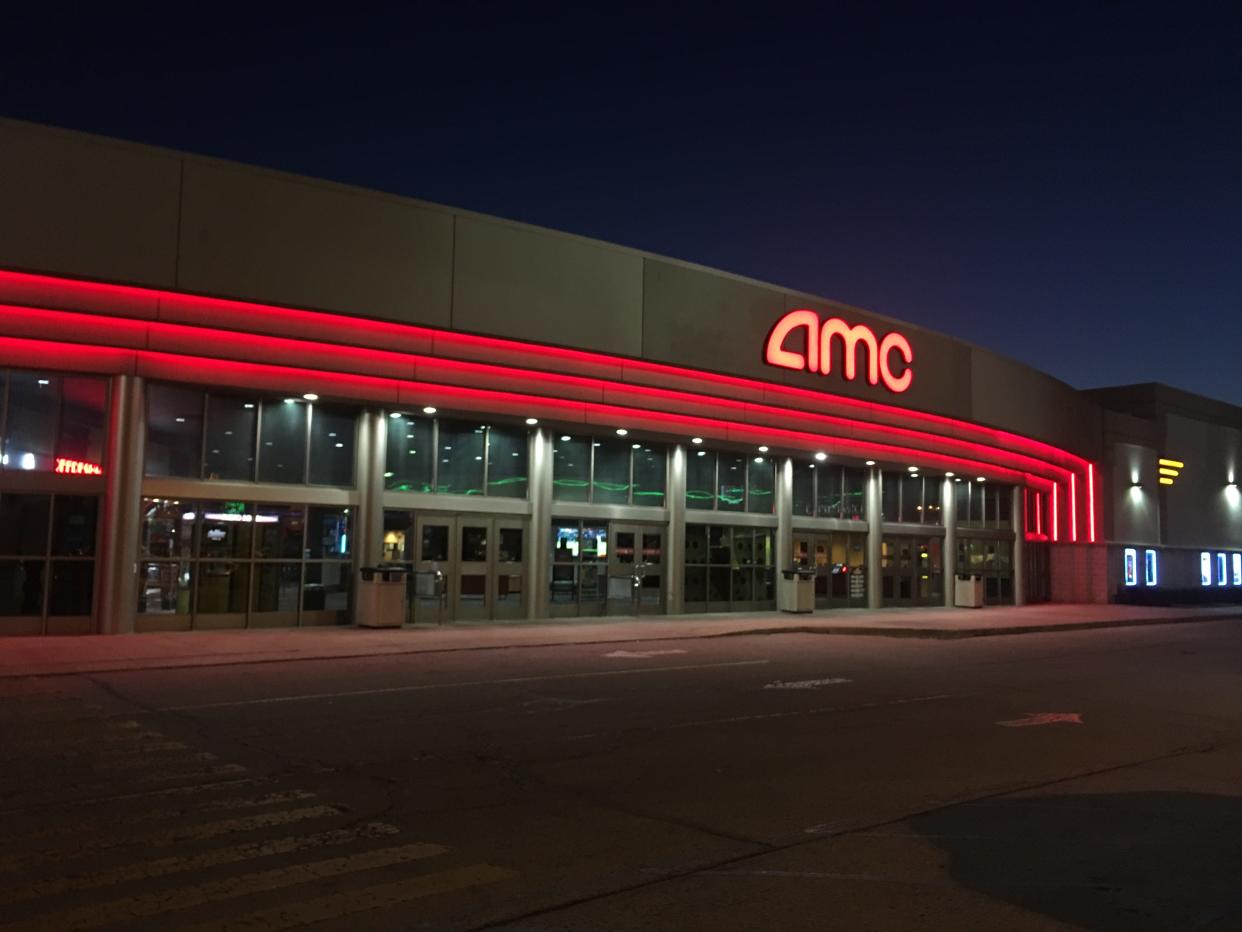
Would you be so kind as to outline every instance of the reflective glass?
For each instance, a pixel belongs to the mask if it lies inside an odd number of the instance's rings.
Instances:
[[[188,562],[167,562],[145,562],[139,564],[138,612],[144,614],[190,614],[192,583],[195,564]]]
[[[1007,486],[1000,486],[995,489],[997,500],[997,526],[1003,529],[1010,529],[1012,525],[1012,513],[1014,488]]]
[[[686,508],[691,509],[713,510],[715,506],[715,491],[717,456],[714,452],[702,450],[688,449],[687,456]]]
[[[816,515],[820,517],[829,517],[836,518],[841,516],[842,498],[843,469],[839,466],[827,465],[816,469],[817,491]]]
[[[97,516],[99,500],[97,496],[74,496],[56,495],[53,506],[52,554],[60,556],[91,556],[95,554]]]
[[[47,552],[51,499],[49,495],[5,493],[0,496],[0,555],[35,555],[42,556]]]
[[[774,490],[775,470],[773,460],[765,458],[752,458],[748,465],[748,486],[747,511],[751,513],[771,514],[774,509]]]
[[[0,616],[41,616],[43,605],[44,575],[46,564],[44,560],[0,560]]]
[[[204,393],[200,390],[159,383],[152,383],[147,386],[147,419],[145,461],[145,468],[147,476],[200,478],[202,467],[201,445],[202,441]]]
[[[433,442],[433,423],[430,419],[402,416],[394,418],[389,416],[386,453],[385,487],[390,490],[422,492],[431,492],[434,459]]]
[[[199,566],[196,612],[202,614],[243,613],[247,610],[250,563],[202,562]]]
[[[453,494],[482,495],[484,488],[484,461],[486,428],[477,424],[440,420],[439,425],[437,458],[436,492]]]
[[[302,597],[304,611],[333,611],[344,612],[348,611],[351,580],[351,563],[325,562],[323,563],[308,563],[305,567],[305,582]]]
[[[491,496],[522,498],[527,497],[528,481],[528,435],[525,430],[511,427],[491,427],[488,433],[488,463],[487,494]]]
[[[261,409],[258,478],[259,482],[303,483],[305,475],[307,404],[300,400],[286,399],[262,402]]]
[[[155,557],[190,557],[193,552],[193,535],[194,523],[197,517],[196,506],[191,502],[144,498],[142,507],[140,555]]]
[[[252,611],[257,612],[297,612],[301,579],[301,563],[259,563],[254,566],[255,582],[252,599]]]
[[[923,477],[918,475],[911,475],[907,474],[900,478],[901,494],[900,521],[906,523],[921,523],[923,510]]]
[[[487,562],[487,526],[474,526],[467,524],[463,524],[460,529],[460,558],[462,562]]]
[[[95,563],[93,560],[53,560],[51,566],[51,577],[48,596],[48,616],[84,616],[92,614],[93,587]]]
[[[497,562],[521,563],[523,552],[523,530],[519,528],[498,528],[498,534],[499,538],[498,543]]]
[[[584,526],[582,529],[580,559],[584,562],[595,560],[602,561],[606,560],[608,553],[608,535],[606,526]]]
[[[886,522],[897,522],[900,518],[899,502],[900,498],[900,476],[896,473],[884,471],[881,477],[881,510],[882,520]]]
[[[204,478],[249,481],[254,480],[255,433],[257,422],[257,402],[232,396],[208,395],[207,402],[204,460]]]
[[[708,526],[708,542],[709,562],[718,565],[728,565],[731,561],[731,537],[729,527]]]
[[[313,484],[340,486],[353,486],[355,425],[356,413],[354,409],[315,404],[310,407],[311,429],[309,459],[309,482]]]
[[[101,377],[81,376],[64,376],[62,384],[62,407],[55,455],[102,466],[107,431],[106,414],[107,381]]]
[[[817,469],[815,464],[801,463],[795,462],[793,469],[792,510],[795,517],[814,516],[814,483],[817,472],[824,478],[824,473],[831,471],[827,468]]]
[[[666,452],[663,447],[653,444],[645,444],[633,452],[633,504],[662,507],[665,501],[666,481]]]
[[[967,523],[969,518],[969,499],[970,483],[963,481],[954,481],[953,486],[955,521],[959,526]]]
[[[591,445],[589,439],[573,438],[565,439],[570,435],[560,435],[553,443],[553,498],[558,501],[587,502],[589,494]]]
[[[624,504],[629,502],[631,444],[622,440],[605,438],[593,442],[594,465],[593,476],[593,501],[597,503]]]
[[[246,503],[238,502],[215,501],[202,503],[198,518],[200,528],[198,546],[200,555],[209,558],[249,557],[254,514],[250,511]]]
[[[422,530],[422,537],[419,560],[424,561],[439,562],[448,560],[449,546],[449,527],[443,524],[425,523]]]
[[[743,511],[745,505],[746,457],[720,453],[718,476],[718,511]]]
[[[707,526],[699,524],[687,524],[685,531],[685,563],[690,564],[704,564],[708,563]]]
[[[385,510],[384,517],[383,560],[388,561],[408,562],[412,560],[413,525],[410,513],[406,511]],[[313,508],[310,523],[310,534],[316,534],[317,523]]]
[[[6,469],[30,471],[51,471],[54,467],[58,415],[61,393],[61,378],[55,375],[16,370],[9,372],[8,406],[3,453],[0,459]]]
[[[970,482],[970,497],[968,517],[969,523],[973,526],[982,526],[984,521],[984,504],[986,485]]]
[[[256,538],[255,556],[263,558],[302,558],[305,519],[303,506],[297,505],[282,505],[260,504],[255,511],[254,521]]]
[[[843,480],[841,500],[841,517],[850,520],[864,520],[866,516],[865,499],[865,488],[867,480],[867,472],[864,468],[846,467],[843,470]]]
[[[351,543],[348,531],[349,509],[332,506],[310,506],[307,526],[306,559],[340,559],[349,555]],[[405,559],[405,557],[388,557],[387,518],[390,513],[386,513],[385,559]],[[401,512],[403,522],[408,522],[408,517]]]

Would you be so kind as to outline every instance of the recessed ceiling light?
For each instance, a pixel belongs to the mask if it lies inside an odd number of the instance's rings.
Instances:
[[[344,446],[343,442],[337,442],[335,445],[336,448],[343,448]]]
[[[284,401],[285,404],[295,404],[297,399],[291,398],[285,398]]]
[[[186,419],[185,417],[176,417],[175,420],[176,423],[185,423]]]
[[[571,440],[571,436],[569,435],[563,435],[560,437],[560,441],[565,442],[567,442]]]
[[[814,458],[821,463],[827,459],[827,454],[821,451],[814,454]]]
[[[765,445],[760,445],[758,448],[759,452],[764,453],[768,452],[769,447]]]
[[[632,449],[639,449],[641,448],[641,444],[639,443],[633,443],[632,445]]]
[[[959,477],[955,477],[954,480],[955,483],[959,483],[963,480]]]
[[[428,405],[422,409],[423,413],[429,415],[433,415],[437,413],[437,408],[433,406]]]
[[[864,462],[866,466],[874,466],[876,465],[876,461],[872,460],[868,460]]]
[[[700,437],[692,437],[691,440],[692,444],[698,445],[703,443],[703,439]]]
[[[37,381],[40,386],[46,386],[50,384],[50,380],[46,379],[38,379]]]
[[[699,456],[704,456],[706,455],[706,451],[705,451],[699,450],[701,451],[697,451],[696,455]]]
[[[304,393],[302,397],[307,401],[312,402],[317,401],[320,397],[315,393]]]
[[[252,403],[246,403],[242,406],[246,409],[252,409],[256,406]]]
[[[908,472],[914,473],[919,471],[919,467],[912,465],[908,467]]]
[[[400,412],[390,412],[389,417],[393,419],[397,419],[402,416]]]
[[[986,482],[986,478],[981,476],[977,477],[976,476],[976,481],[980,483],[982,483]]]
[[[949,471],[945,473],[945,477],[948,478],[952,478],[955,476],[955,472]]]
[[[761,456],[757,456],[754,458],[754,462],[757,463],[761,464],[764,462],[764,458]]]
[[[628,434],[628,430],[625,428],[616,428],[616,434],[623,437]]]
[[[530,426],[534,426],[538,424],[538,419],[533,417],[529,417],[525,419],[526,425]]]

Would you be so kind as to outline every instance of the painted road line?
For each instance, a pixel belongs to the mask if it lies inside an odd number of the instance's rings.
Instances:
[[[121,847],[140,845],[151,847],[162,847],[192,841],[208,840],[224,835],[270,828],[314,819],[337,817],[345,812],[338,806],[321,805],[289,810],[281,810],[174,829],[164,833],[123,837],[106,837],[93,842],[87,841],[71,847],[0,856],[0,872],[27,868],[35,865],[76,859],[86,855]]]
[[[78,907],[55,913],[47,913],[5,926],[5,932],[32,932],[36,930],[85,930],[155,916],[258,893],[278,890],[377,868],[400,865],[442,854],[449,850],[442,846],[426,843],[414,843],[248,874]]]
[[[1024,718],[1020,719],[994,722],[994,724],[1005,727],[1022,727],[1039,726],[1058,723],[1084,724],[1080,713],[1067,713],[1043,712],[1041,713],[1026,713]]]
[[[182,932],[216,932],[222,930],[253,928],[271,932],[315,923],[342,919],[347,916],[369,911],[399,906],[417,899],[454,892],[510,879],[517,876],[516,872],[486,864],[476,864],[461,868],[452,869],[304,901],[192,927]]]
[[[643,650],[637,651],[621,650],[617,650],[600,655],[606,658],[648,658],[658,656],[684,654],[689,652],[681,649],[658,649],[656,650]]]
[[[26,900],[74,892],[138,880],[143,880],[182,872],[199,870],[316,848],[337,846],[397,834],[399,830],[395,826],[377,822],[346,829],[333,830],[304,836],[290,836],[269,841],[248,843],[213,850],[190,856],[175,856],[127,864],[78,877],[62,877],[46,881],[12,886],[8,891],[0,890],[0,904],[10,904]]]
[[[658,730],[667,730],[771,719],[775,719],[820,714],[858,711],[954,698],[950,693],[937,695],[903,698],[892,700],[814,708],[810,709],[736,716],[723,718],[676,723],[665,726]]]
[[[327,693],[317,693],[166,707],[151,711],[155,712],[182,712],[247,706],[357,697],[462,688],[512,685],[596,678],[751,666],[771,663],[766,659],[740,661],[624,669],[485,680],[463,681]]]
[[[212,781],[187,785],[132,792],[101,795],[63,800],[53,800],[0,809],[0,815],[79,807],[132,800],[203,793],[234,789],[244,786],[256,786],[272,783],[271,777],[247,777],[237,779]]]
[[[260,796],[212,800],[185,808],[154,810],[81,819],[57,824],[19,835],[7,834],[4,839],[6,844],[11,846],[63,835],[82,835],[94,833],[117,826],[123,826],[152,821],[170,821],[184,819],[194,814],[223,810],[254,808],[282,804],[315,798],[315,793],[302,790],[292,790],[271,793]]]
[[[826,678],[791,681],[776,680],[765,685],[763,689],[788,690],[810,690],[823,686],[843,684],[852,682],[851,679],[839,677],[826,677]]]

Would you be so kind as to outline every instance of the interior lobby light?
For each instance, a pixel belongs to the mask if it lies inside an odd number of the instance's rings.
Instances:
[[[525,419],[525,424],[529,426],[534,426],[538,424],[538,419],[533,417],[529,417]]]
[[[319,400],[319,396],[315,393],[308,392],[303,394],[303,399],[309,402],[314,402]]]
[[[919,471],[919,466],[912,465],[907,467],[910,473],[915,473]]]
[[[986,482],[986,478],[981,476],[976,477],[976,482],[982,483]]]
[[[817,461],[822,462],[827,459],[827,454],[821,451],[814,454],[814,457]]]
[[[625,428],[617,428],[615,433],[619,436],[623,437],[628,434],[628,430]]]
[[[283,400],[285,404],[295,404],[298,399],[292,398],[286,398]]]
[[[761,445],[757,448],[760,453],[765,453],[769,451],[769,447],[766,445]]]
[[[422,409],[423,413],[427,415],[433,415],[437,413],[437,408],[433,406],[428,405]]]
[[[571,435],[560,435],[560,441],[565,442],[569,442],[571,439]]]
[[[757,456],[754,458],[754,462],[757,463],[761,464],[764,462],[764,458],[761,456]]]
[[[397,419],[402,416],[400,412],[390,412],[389,417],[393,419]]]
[[[872,460],[868,460],[864,462],[866,466],[874,466],[876,465],[876,461]]]
[[[945,477],[948,478],[954,478],[955,474],[954,472],[950,471],[949,471],[945,473]]]
[[[703,439],[700,437],[694,437],[690,439],[692,444],[698,445],[703,443]]]

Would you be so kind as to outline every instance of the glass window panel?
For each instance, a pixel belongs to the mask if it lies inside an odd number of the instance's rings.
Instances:
[[[606,526],[584,526],[582,530],[580,559],[584,562],[595,560],[602,561],[607,560],[608,550],[608,532]]]
[[[766,458],[752,458],[748,465],[748,486],[747,511],[751,513],[771,514],[773,511],[775,471],[774,462]]]
[[[685,573],[685,587],[684,598],[687,603],[707,601],[707,569],[702,566],[687,566]]]
[[[1012,513],[1014,489],[1008,486],[996,487],[997,501],[997,526],[1003,529],[1010,529],[1012,524]]]
[[[605,439],[594,441],[593,502],[624,504],[629,502],[631,443],[622,440]]]
[[[243,481],[252,481],[254,477],[255,442],[258,410],[256,401],[225,395],[208,395],[207,403],[204,458],[204,477],[210,479],[223,479]]]
[[[188,562],[145,562],[140,564],[138,604],[138,612],[142,614],[190,614],[192,582],[195,564]]]
[[[708,543],[710,563],[718,565],[729,565],[731,561],[731,540],[730,529],[726,527],[708,526]]]
[[[580,592],[580,604],[585,605],[592,603],[599,603],[605,600],[607,589],[607,581],[606,566],[601,563],[587,563],[579,566]]]
[[[718,486],[718,511],[743,511],[745,505],[746,457],[733,455],[719,454]]]
[[[832,470],[826,468],[818,470],[814,464],[794,462],[793,473],[792,507],[794,516],[814,516],[814,482],[817,472],[824,473]]]
[[[826,465],[816,468],[818,486],[817,491],[816,514],[820,517],[827,517],[836,518],[841,516],[843,481],[843,468],[838,466]]]
[[[463,524],[460,531],[460,558],[462,562],[487,562],[487,528],[483,526],[472,526]]]
[[[576,524],[556,524],[552,525],[553,545],[553,561],[558,562],[576,562],[579,554],[579,528]]]
[[[491,427],[488,436],[488,462],[487,495],[516,498],[526,498],[528,490],[528,435],[526,431],[507,427]]]
[[[310,409],[311,429],[309,463],[309,482],[313,484],[340,486],[353,486],[354,450],[356,410],[315,404]]]
[[[306,559],[342,559],[350,555],[351,539],[349,532],[349,509],[330,506],[310,506],[307,526]],[[385,559],[407,559],[404,555],[397,557],[388,557],[387,517],[386,513]],[[402,511],[402,521],[408,523],[408,516]],[[402,550],[404,550],[404,534],[402,534]]]
[[[654,444],[645,444],[633,451],[633,504],[662,507],[665,501],[666,481],[666,452],[664,448]]]
[[[865,501],[865,487],[867,479],[867,472],[864,468],[850,467],[845,467],[843,471],[842,502],[842,510],[841,517],[850,520],[864,520],[866,516]]]
[[[435,490],[439,493],[483,495],[485,442],[486,429],[483,425],[441,420],[439,424],[438,447],[438,466]]]
[[[523,558],[523,528],[498,528],[498,546],[497,561],[504,563],[521,563]]]
[[[906,474],[900,478],[901,492],[900,521],[907,523],[921,523],[923,510],[923,476]]]
[[[302,565],[298,563],[259,563],[254,565],[255,583],[252,600],[252,611],[257,612],[296,612],[298,608],[300,591]]]
[[[261,504],[256,507],[254,518],[256,539],[255,556],[266,558],[302,558],[303,544],[305,522],[304,506]]]
[[[945,480],[941,478],[925,477],[923,489],[923,523],[938,525],[942,523],[942,488]]]
[[[333,611],[348,612],[352,576],[350,563],[326,562],[323,563],[308,563],[305,567],[305,581],[302,594],[302,603],[304,611]]]
[[[886,471],[881,474],[881,512],[882,520],[886,522],[897,522],[900,517],[899,507],[900,493],[900,478],[898,474]]]
[[[969,516],[968,510],[969,506],[969,495],[970,483],[955,480],[953,486],[955,521],[959,526],[967,523]]]
[[[412,562],[413,533],[412,518],[408,511],[384,511],[383,559],[387,561]],[[310,523],[310,534],[316,533],[316,520],[313,508]]]
[[[754,561],[754,532],[748,528],[733,528],[732,533],[732,565],[751,565]]]
[[[572,438],[567,435],[560,435],[553,443],[553,499],[560,501],[587,502],[589,494],[590,466],[591,445],[589,440]]]
[[[45,560],[0,560],[0,616],[41,616],[43,607],[44,574],[46,565]]]
[[[754,563],[763,566],[771,566],[774,562],[773,558],[772,531],[767,529],[755,530],[754,547]]]
[[[12,370],[9,377],[8,406],[3,454],[0,460],[7,469],[30,471],[49,471],[53,470],[62,379],[56,375],[16,370]]]
[[[433,440],[433,422],[429,419],[406,416],[393,417],[389,415],[386,454],[385,487],[389,490],[423,492],[431,492],[434,459]]]
[[[91,560],[53,560],[51,566],[51,579],[48,598],[48,616],[83,616],[92,614],[92,605],[95,562]]]
[[[550,585],[550,601],[554,603],[573,603],[577,601],[577,575],[578,567],[576,563],[561,563],[552,565]]]
[[[107,431],[106,414],[107,382],[104,378],[83,376],[64,376],[62,384],[63,401],[55,455],[102,466]]]
[[[423,526],[421,546],[419,560],[424,561],[447,561],[449,551],[449,529],[446,525],[428,523]]]
[[[641,538],[642,543],[641,556],[641,561],[651,565],[662,563],[663,535],[660,533],[642,533]]]
[[[715,490],[717,456],[714,452],[702,450],[688,450],[687,466],[686,507],[690,509],[712,510],[715,506]]]
[[[706,564],[708,560],[708,528],[704,525],[687,524],[685,532],[685,563],[690,564]]]
[[[730,581],[731,573],[730,566],[713,566],[708,569],[708,602],[728,602],[730,598]]]
[[[983,514],[985,485],[969,482],[970,490],[970,496],[968,516],[969,523],[973,526],[982,526],[984,521]]]
[[[302,483],[305,477],[306,431],[308,405],[300,400],[286,399],[262,402],[261,410],[258,478],[259,482]]]
[[[193,552],[193,535],[194,523],[197,517],[196,506],[191,502],[144,498],[142,508],[142,524],[140,550],[141,556],[162,557],[190,557]]]
[[[247,503],[239,502],[215,501],[203,503],[197,517],[200,528],[198,546],[200,555],[209,558],[249,557],[254,514],[250,511]]]
[[[147,414],[145,460],[146,476],[199,478],[202,468],[201,446],[204,393],[196,389],[158,383],[154,383],[147,386]]]
[[[200,614],[244,613],[247,608],[250,563],[202,562],[199,566],[196,612]]]
[[[613,555],[618,563],[627,564],[633,564],[635,560],[636,534],[630,531],[615,532],[613,544]]]
[[[4,493],[0,498],[0,555],[43,555],[47,552],[51,498],[49,495]]]
[[[52,554],[60,556],[93,556],[95,552],[97,515],[99,500],[97,496],[73,496],[57,495],[54,500],[53,513]]]
[[[731,600],[736,601],[751,601],[753,597],[753,570],[748,567],[735,568],[731,572]]]

